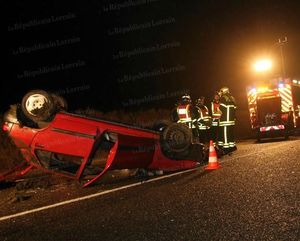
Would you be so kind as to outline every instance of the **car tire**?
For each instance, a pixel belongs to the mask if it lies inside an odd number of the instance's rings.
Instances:
[[[167,156],[172,158],[179,159],[186,157],[189,153],[189,149],[191,145],[192,141],[192,135],[191,131],[187,126],[183,124],[173,123],[165,128],[161,134],[161,146],[163,151]]]
[[[23,97],[21,105],[22,111],[26,117],[33,121],[37,123],[41,121],[48,121],[53,117],[55,110],[54,100],[53,100],[52,96],[47,93],[46,91],[40,90],[34,90],[29,92]]]

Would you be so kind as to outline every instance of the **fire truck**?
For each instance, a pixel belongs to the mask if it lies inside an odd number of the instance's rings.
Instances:
[[[255,86],[247,87],[247,94],[251,128],[255,132],[258,143],[263,138],[269,138],[281,136],[285,137],[286,140],[292,132],[292,130],[296,127],[297,117],[295,113],[297,107],[296,103],[294,103],[292,91],[293,83],[289,79],[285,80],[276,80],[270,81],[268,85],[259,87]]]

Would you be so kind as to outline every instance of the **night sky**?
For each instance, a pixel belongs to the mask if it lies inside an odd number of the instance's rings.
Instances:
[[[8,78],[1,81],[1,112],[7,109],[9,105],[21,101],[23,94],[32,89],[44,89],[64,96],[68,102],[71,110],[88,107],[106,111],[118,109],[145,109],[153,107],[172,108],[176,100],[186,92],[190,93],[193,99],[203,95],[210,99],[214,91],[224,86],[228,86],[236,97],[241,108],[246,108],[245,89],[247,85],[264,76],[257,76],[251,69],[252,62],[258,57],[269,56],[274,60],[274,68],[267,78],[276,78],[282,76],[280,50],[276,42],[281,38],[288,37],[288,43],[283,46],[286,76],[295,79],[300,79],[300,23],[299,19],[300,1],[240,0],[233,1],[215,0],[188,1],[176,0],[144,0],[94,1],[54,2],[46,3],[42,2],[30,3],[26,1],[10,1],[8,11]]]

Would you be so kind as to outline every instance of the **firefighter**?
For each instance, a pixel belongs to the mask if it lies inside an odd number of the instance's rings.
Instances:
[[[192,101],[190,95],[186,94],[184,94],[181,98],[176,106],[175,110],[173,110],[172,115],[172,120],[178,123],[181,123],[187,125],[192,131],[193,137],[195,142],[199,141],[198,140],[198,132],[195,125],[193,125],[193,120],[195,120],[196,112],[195,108],[192,104]]]
[[[289,131],[293,129],[294,125],[294,117],[293,106],[291,105],[290,104],[289,109],[287,121],[287,128]]]
[[[213,97],[213,99],[211,103],[211,106],[210,111],[212,119],[212,123],[210,131],[211,135],[211,138],[213,141],[214,146],[217,147],[218,136],[219,130],[219,122],[222,112],[221,114],[220,107],[220,98],[219,93],[220,92],[216,91]]]
[[[235,116],[235,112],[236,108],[237,108],[235,99],[228,90],[230,89],[226,87],[222,87],[219,92],[220,96],[220,110],[222,114],[219,122],[220,130],[218,142],[218,146],[223,150],[224,154],[227,154],[237,149],[234,137],[234,129],[236,117]]]
[[[198,116],[197,121],[196,123],[199,135],[199,141],[204,144],[209,142],[209,130],[211,126],[211,116],[209,115],[209,111],[207,107],[205,105],[205,98],[206,97],[202,96],[201,97],[197,99],[195,103],[195,107],[197,108]]]

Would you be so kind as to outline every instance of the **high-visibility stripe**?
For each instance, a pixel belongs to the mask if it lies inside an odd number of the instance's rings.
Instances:
[[[228,126],[235,125],[235,121],[220,121],[219,124],[219,126]]]
[[[226,105],[222,103],[220,105],[225,107],[226,108],[230,108],[231,107],[236,108],[236,106],[234,105]]]
[[[191,122],[192,121],[191,118],[183,118],[177,121],[178,123],[182,123]]]
[[[282,112],[288,112],[290,109],[291,107],[293,110],[293,101],[291,87],[289,84],[286,84],[284,88],[279,88],[279,92],[281,97],[281,106]]]
[[[209,127],[205,126],[201,126],[197,129],[202,130],[207,130],[211,128]]]
[[[189,105],[180,105],[182,106],[178,106],[177,111],[179,118],[180,119],[186,121],[191,121],[191,117],[189,111]]]
[[[236,146],[236,142],[229,142],[229,147],[235,147]]]
[[[281,92],[281,96],[282,100],[286,102],[290,102],[291,104],[292,100],[291,93],[289,94],[285,92]]]
[[[281,88],[280,90],[279,88],[280,96],[287,100],[292,101],[292,93],[290,89],[286,88]]]
[[[192,124],[191,120],[181,120],[183,119],[179,120],[178,119],[177,123],[186,124],[187,124],[189,128],[194,128],[192,125]]]
[[[186,112],[186,109],[179,109],[178,112],[180,114],[186,114],[187,110]]]
[[[212,126],[218,126],[219,124],[219,122],[217,122],[213,121],[212,124]]]
[[[207,107],[206,106],[202,106],[202,108],[198,107],[197,108],[198,112],[200,116],[197,120],[198,129],[203,130],[211,129],[209,128],[211,127],[206,124],[208,123],[202,123],[202,121],[207,122],[209,122],[211,119],[210,115],[209,117],[209,112]]]
[[[249,105],[256,105],[256,100],[257,96],[256,92],[251,91],[249,92],[248,93],[248,101]]]
[[[182,119],[178,120],[178,123],[185,123],[193,121],[189,118],[185,118],[187,119]]]
[[[226,108],[226,116],[220,118],[220,124],[218,125],[222,126],[231,125],[235,125],[235,121],[234,120],[230,120],[232,119],[231,115],[235,113],[231,112],[234,110],[232,109],[236,109],[236,106],[231,104],[229,105],[227,105],[223,103],[222,103],[219,105]],[[224,120],[224,117],[225,117],[226,120]],[[223,114],[225,114],[224,112]]]
[[[187,123],[192,121],[189,119],[181,119],[176,122],[178,123]]]
[[[224,146],[226,143],[226,146],[228,142],[227,139],[227,128],[225,125],[224,130]]]
[[[226,108],[228,108],[227,111],[227,120],[230,120],[230,114],[229,107]]]

